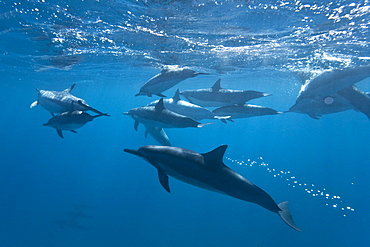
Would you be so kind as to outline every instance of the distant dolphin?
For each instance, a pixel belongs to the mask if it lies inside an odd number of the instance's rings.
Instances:
[[[170,140],[169,139],[167,135],[163,129],[158,127],[148,126],[150,125],[145,125],[146,130],[145,135],[146,138],[148,134],[149,134],[162,145],[167,146],[171,146]]]
[[[191,90],[187,90],[180,93],[191,102],[198,105],[206,107],[218,107],[236,104],[243,104],[248,101],[254,99],[270,95],[261,92],[250,90],[239,90],[223,89],[220,85],[221,79],[219,79],[211,88],[205,89]]]
[[[358,82],[370,77],[370,65],[369,67],[351,68],[347,68],[334,70],[322,73],[305,84],[301,88],[297,101],[298,102],[305,99],[313,99],[317,97],[324,98],[333,94],[341,90],[349,87]]]
[[[103,115],[99,114],[101,115],[92,116],[86,112],[80,111],[73,111],[69,112],[65,112],[61,114],[55,116],[50,119],[49,119],[48,123],[43,124],[43,126],[48,126],[52,127],[56,129],[58,135],[62,138],[64,138],[62,131],[68,131],[66,130],[76,133],[78,133],[74,130],[82,127],[87,123],[91,121],[95,118]]]
[[[146,106],[132,109],[128,112],[123,114],[131,116],[135,121],[134,127],[136,131],[139,123],[149,126],[157,127],[162,128],[182,128],[193,127],[198,128],[208,124],[202,124],[189,117],[178,114],[173,112],[169,110],[164,107],[163,98],[161,98],[158,103],[154,106]]]
[[[279,112],[273,109],[266,107],[254,105],[246,104],[234,104],[236,105],[224,106],[213,110],[214,113],[219,116],[230,116],[230,119],[241,118],[248,118],[257,116],[272,115],[280,114],[282,112]]]
[[[219,119],[223,121],[224,121],[229,118],[228,116],[222,117],[217,116],[211,111],[203,107],[180,99],[180,93],[178,89],[175,94],[172,98],[168,99],[163,99],[164,106],[165,108],[181,115],[187,116],[194,119],[194,120],[211,119]],[[159,101],[159,99],[148,104],[148,106],[152,106],[156,105]]]
[[[138,149],[139,150],[124,149],[124,151],[138,156],[142,158],[154,166],[158,171],[159,180],[164,189],[168,192],[170,191],[168,176],[170,176],[189,184],[208,190],[224,194],[242,200],[255,203],[279,215],[283,220],[286,223],[295,230],[300,231],[295,224],[287,207],[288,202],[284,202],[277,205],[271,197],[271,196],[248,180],[232,170],[225,165],[222,160],[227,147],[225,144],[207,153],[203,154],[197,153],[193,151],[176,147],[154,146],[145,146]]]
[[[47,110],[54,116],[54,113],[59,113],[68,112],[72,110],[85,111],[89,111],[89,110],[101,115],[109,116],[109,115],[101,112],[91,107],[82,99],[75,96],[70,93],[76,84],[73,84],[71,87],[62,91],[58,91],[38,90],[37,88],[38,94],[38,100],[34,102],[30,105],[30,108],[40,105]]]
[[[203,74],[209,74],[207,73],[202,73],[196,72],[187,68],[172,67],[161,70],[161,72],[153,77],[142,86],[139,93],[134,96],[145,95],[150,97],[154,94],[163,97],[167,97],[160,93],[169,89],[185,79],[197,76]]]

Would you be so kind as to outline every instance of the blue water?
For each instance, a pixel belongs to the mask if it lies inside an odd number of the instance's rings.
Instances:
[[[132,108],[142,106],[159,97],[134,97],[142,85],[165,65],[187,66],[197,71],[211,73],[182,81],[178,86],[181,90],[208,88],[220,77],[224,88],[257,90],[273,95],[250,102],[285,112],[295,103],[301,84],[295,75],[297,71],[321,72],[325,70],[369,65],[370,55],[369,43],[370,3],[366,1],[216,1],[197,0],[191,1],[118,1],[63,1],[41,0],[37,1],[0,1],[0,96],[1,100],[0,143],[0,247],[47,246],[242,246],[369,246],[370,214],[368,209],[370,121],[364,114],[353,110],[323,116],[319,121],[302,114],[292,113],[243,119],[236,119],[234,123],[223,124],[219,122],[202,128],[166,129],[173,145],[203,153],[225,144],[229,145],[223,162],[269,193],[277,203],[287,200],[295,222],[303,231],[296,232],[284,224],[278,216],[259,206],[191,186],[170,178],[171,194],[167,193],[159,183],[156,170],[143,160],[123,152],[123,148],[135,149],[148,144],[159,145],[151,136],[145,139],[143,125],[135,132],[133,119],[121,114]],[[40,106],[30,109],[30,104],[37,99],[36,88],[61,91],[74,84],[73,94],[84,99],[92,106],[112,116],[96,119],[74,133],[66,131],[62,140],[53,129],[42,126],[52,116]],[[87,217],[77,217],[76,226],[66,224],[76,210]],[[356,84],[362,91],[370,91],[370,78]],[[168,97],[173,95],[176,87],[164,92]]]

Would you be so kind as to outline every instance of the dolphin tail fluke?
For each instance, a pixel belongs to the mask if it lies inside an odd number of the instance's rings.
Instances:
[[[300,231],[301,231],[295,224],[293,220],[292,215],[291,215],[287,205],[290,202],[286,201],[279,204],[278,203],[278,207],[282,210],[278,211],[278,215],[280,216],[282,220],[292,228],[295,230]]]

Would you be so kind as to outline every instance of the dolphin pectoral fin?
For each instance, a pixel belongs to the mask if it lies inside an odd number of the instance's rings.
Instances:
[[[71,132],[76,133],[78,132],[74,130],[70,130]]]
[[[318,120],[320,115],[312,114],[308,114],[311,118],[316,119]]]
[[[57,129],[56,130],[58,135],[62,138],[64,138],[62,131],[63,130]]]
[[[162,97],[166,97],[166,96],[160,93],[159,93],[155,95],[158,95],[156,96]]]
[[[288,201],[286,201],[279,204],[278,205],[278,206],[281,210],[277,212],[278,214],[285,223],[295,230],[300,231],[301,231],[295,224],[289,210],[287,206],[288,205]]]
[[[55,118],[55,114],[52,112],[50,112],[53,118],[54,116]]]
[[[39,104],[38,101],[34,101],[30,106],[30,108],[33,108]]]
[[[169,179],[167,174],[166,174],[162,171],[158,170],[158,174],[159,180],[164,189],[169,193],[171,192],[170,190],[169,183]]]
[[[135,132],[136,131],[138,131],[139,121],[135,120],[134,125]]]

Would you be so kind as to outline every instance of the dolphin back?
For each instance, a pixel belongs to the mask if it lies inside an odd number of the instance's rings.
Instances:
[[[287,206],[289,202],[287,201],[278,204],[279,209],[280,207],[280,211],[278,211],[278,214],[285,223],[295,230],[300,231],[301,231],[295,224],[289,210]]]

